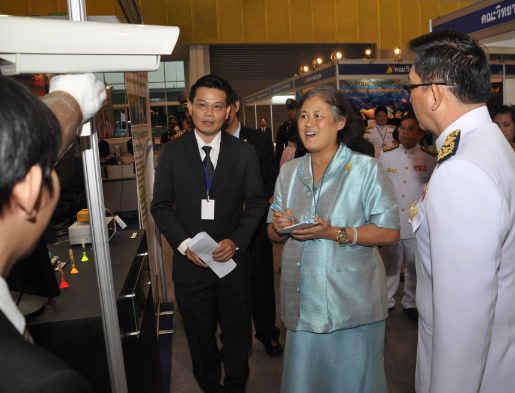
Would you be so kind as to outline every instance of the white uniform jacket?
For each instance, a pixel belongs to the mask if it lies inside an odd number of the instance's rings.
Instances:
[[[401,239],[405,239],[416,238],[409,220],[408,212],[411,204],[421,199],[422,192],[432,173],[436,164],[436,154],[430,150],[423,148],[417,145],[411,149],[405,149],[402,145],[386,148],[381,151],[379,158],[393,187],[399,206],[399,214],[401,226]]]
[[[396,128],[389,125],[385,126],[385,130],[381,132],[377,125],[367,127],[365,132],[364,137],[374,145],[376,153],[377,152],[385,147],[393,146],[396,142],[393,137],[393,133]]]
[[[417,305],[420,312],[416,380],[416,392],[421,393],[515,393],[515,154],[499,129],[490,119],[485,105],[464,115],[445,130],[436,141],[440,156],[451,150],[456,153],[440,159],[429,182],[424,199],[410,213],[417,240]],[[447,137],[456,130],[460,130],[459,137],[452,141]]]

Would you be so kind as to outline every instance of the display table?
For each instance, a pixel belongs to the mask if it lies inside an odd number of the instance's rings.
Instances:
[[[61,289],[61,295],[55,299],[56,304],[45,307],[45,311],[28,320],[28,328],[36,343],[53,353],[83,375],[93,386],[95,392],[111,392],[96,274],[94,254],[90,244],[86,244],[87,262],[81,262],[83,254],[81,245],[71,247],[66,241],[50,248],[52,255],[58,255],[61,261],[69,261],[68,250],[72,247],[78,274],[70,274],[72,264],[68,263],[63,269],[66,282],[71,286]],[[110,248],[115,292],[122,339],[123,354],[129,392],[162,392],[156,321],[153,306],[153,300],[148,270],[147,243],[144,230],[117,232],[110,242]],[[61,275],[58,270],[55,275],[60,283]],[[138,234],[134,240],[130,238],[134,232]]]

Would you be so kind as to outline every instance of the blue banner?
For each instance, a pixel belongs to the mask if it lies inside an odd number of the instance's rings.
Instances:
[[[471,13],[433,27],[433,31],[449,30],[450,29],[462,32],[463,33],[468,34],[502,24],[510,21],[515,20],[515,0],[506,0]]]
[[[295,79],[295,88],[302,88],[309,85],[323,82],[324,80],[332,78],[335,79],[336,77],[336,70],[334,66],[329,66],[329,67],[321,70],[317,72],[317,71]]]
[[[288,81],[288,82],[282,84],[278,86],[273,87],[270,89],[271,93],[271,95],[277,95],[283,92],[293,90],[293,85],[292,81]]]
[[[258,101],[262,99],[266,98],[270,96],[270,90],[266,90],[259,93],[255,94],[255,100]]]
[[[395,75],[405,75],[409,74],[412,64],[410,63],[397,63],[393,60],[391,64],[379,64],[375,63],[367,64],[339,64],[339,75],[379,75],[383,74],[387,77],[391,76],[395,78],[394,74]]]
[[[253,96],[249,96],[251,97],[248,97],[243,100],[244,104],[245,105],[251,103],[255,101],[255,97]]]

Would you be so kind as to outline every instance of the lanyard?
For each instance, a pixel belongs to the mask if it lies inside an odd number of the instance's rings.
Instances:
[[[211,183],[210,181],[209,183],[207,170],[203,162],[202,163],[205,173],[206,177],[207,191],[207,201],[209,201],[209,192],[211,185],[213,181],[213,179],[211,179]],[[214,176],[213,177],[214,179]]]
[[[384,137],[378,126],[376,124],[376,129],[377,129],[383,141],[384,144],[385,142],[385,141],[387,134],[388,131],[387,126],[383,126],[385,127],[385,132]]]

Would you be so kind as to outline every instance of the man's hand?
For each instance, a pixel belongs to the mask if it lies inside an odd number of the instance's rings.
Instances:
[[[224,239],[219,243],[220,247],[213,251],[212,255],[214,260],[218,262],[225,262],[229,260],[234,254],[236,249],[236,245],[229,239]]]
[[[102,106],[106,98],[106,94],[104,90],[104,84],[95,78],[93,74],[89,73],[87,74],[70,74],[54,76],[51,80],[49,92],[59,91],[63,91],[71,95],[78,103],[81,109],[83,117],[82,121],[85,121],[94,116]]]
[[[188,259],[196,265],[204,268],[208,268],[208,266],[195,254],[188,248],[186,250],[186,255]]]

